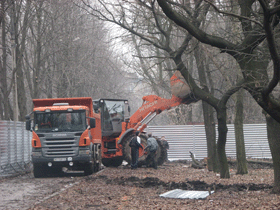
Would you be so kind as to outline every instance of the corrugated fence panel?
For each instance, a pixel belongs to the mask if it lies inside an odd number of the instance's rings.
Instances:
[[[251,125],[244,125],[244,133],[246,153],[247,157],[262,158],[271,158],[271,155],[268,143],[267,136],[267,129],[266,124],[255,124]]]
[[[7,123],[3,121],[0,121],[0,166],[1,166],[6,163],[8,162],[8,151],[7,147],[8,143],[8,138],[7,125],[6,125]]]
[[[170,125],[168,126],[148,126],[145,132],[152,132],[153,135],[158,137],[165,136],[169,144],[170,148],[168,151],[168,157],[170,160],[185,159],[191,160],[190,156],[189,151],[193,152],[198,160],[207,157],[207,147],[205,131],[204,125]],[[253,158],[271,158],[271,155],[268,143],[267,136],[266,124],[244,124],[244,133],[246,156]],[[226,153],[228,157],[236,158],[236,149],[234,128],[234,124],[228,124],[228,130],[226,148]],[[218,135],[216,127],[216,138]]]
[[[31,162],[31,136],[32,138],[31,132],[25,130],[25,122],[18,122],[14,123],[13,121],[0,121],[0,174],[19,172],[20,171],[25,170],[25,165]]]
[[[196,158],[198,159],[202,159],[208,156],[204,154],[207,154],[207,144],[205,132],[205,128],[204,125],[192,125],[193,127],[194,136],[193,141],[194,146],[193,150],[190,150],[193,154],[194,153]],[[188,156],[190,157],[189,151],[188,152]]]
[[[231,157],[235,158],[236,156],[236,148],[235,139],[234,126],[233,124],[229,124],[227,125],[228,129],[227,138],[226,149],[226,153],[227,157]],[[218,134],[217,127],[216,125],[216,139],[218,138]]]
[[[193,152],[198,160],[207,157],[207,145],[204,125],[170,125],[168,126],[148,126],[146,130],[148,132],[152,132],[154,136],[159,136],[157,137],[165,136],[165,137],[169,143],[170,148],[168,151],[168,156],[169,160],[186,159],[190,160],[190,156],[189,151]],[[25,122],[19,122],[15,123],[11,121],[0,121],[0,173],[3,173],[10,165],[13,169],[14,164],[27,163],[31,161],[31,132],[25,130]],[[271,156],[267,138],[266,124],[244,124],[244,132],[246,155],[253,158],[271,158]],[[235,142],[234,125],[230,124],[228,126],[228,131],[226,149],[226,153],[228,157],[236,158],[236,149]]]

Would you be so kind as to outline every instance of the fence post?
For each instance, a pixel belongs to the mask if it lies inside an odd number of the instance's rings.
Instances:
[[[11,148],[10,150],[11,144],[10,145],[11,137],[11,133],[10,124],[11,123],[7,122],[8,131],[7,140],[7,150],[8,160],[8,164],[12,163],[11,162]]]
[[[25,147],[24,145],[25,143],[24,126],[23,127],[24,123],[22,121],[20,125],[21,130],[21,134],[22,140],[21,139],[22,145],[21,149],[22,153],[22,160],[24,164],[25,160],[24,162]]]
[[[17,133],[17,121],[14,121],[14,138],[15,146],[14,144],[15,150],[15,162],[16,164],[18,159],[17,158],[17,147],[18,149],[17,140],[18,140],[17,137],[18,136]]]

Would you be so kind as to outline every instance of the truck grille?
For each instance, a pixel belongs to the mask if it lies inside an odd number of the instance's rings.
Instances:
[[[75,144],[75,139],[73,138],[65,138],[63,139],[46,139],[45,143],[46,143],[45,151],[44,153],[46,157],[66,157],[78,155],[74,152],[78,150],[74,150]]]

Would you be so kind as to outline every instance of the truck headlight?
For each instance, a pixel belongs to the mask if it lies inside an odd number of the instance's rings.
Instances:
[[[79,150],[79,155],[89,155],[90,154],[90,150]]]
[[[36,152],[32,152],[32,156],[35,157],[37,157],[42,156],[42,152],[40,151],[38,152],[37,150]]]

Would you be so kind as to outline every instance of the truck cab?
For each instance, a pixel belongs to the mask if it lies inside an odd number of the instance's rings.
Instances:
[[[100,123],[99,115],[93,114],[92,102],[92,98],[78,98],[74,99],[69,99],[70,103],[62,101],[67,99],[33,99],[34,106],[33,113],[32,126],[30,116],[27,116],[26,129],[32,131],[32,161],[34,168],[34,177],[42,177],[48,172],[53,173],[57,171],[61,171],[62,167],[74,170],[83,170],[86,174],[90,174],[100,169],[100,164],[97,155],[101,156],[101,138],[97,140],[95,138],[95,134],[99,132],[94,132],[96,125],[96,120]]]
[[[34,128],[33,128],[36,133],[40,133],[63,132],[69,132],[84,131],[87,127],[86,117],[88,117],[88,112],[89,112],[87,107],[77,107],[71,106],[71,107],[67,104],[54,104],[52,108],[46,107],[42,107],[35,109],[34,114]]]

